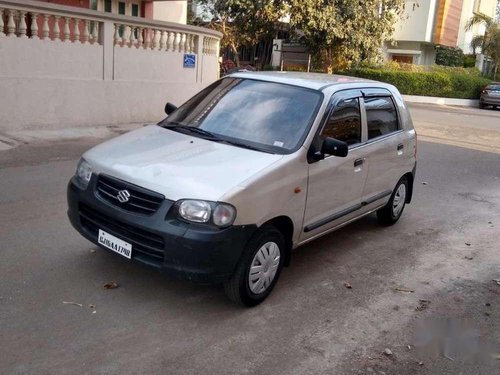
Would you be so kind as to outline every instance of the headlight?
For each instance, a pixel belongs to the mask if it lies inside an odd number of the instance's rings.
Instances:
[[[204,201],[190,200],[185,200],[180,203],[179,209],[179,213],[181,217],[189,221],[200,223],[205,223],[209,221],[211,216],[211,207],[209,203]]]
[[[215,225],[219,227],[225,227],[231,225],[234,221],[236,217],[236,209],[232,206],[228,204],[211,202],[198,200],[183,200],[178,203],[178,212],[181,218],[185,219],[185,220],[197,223],[209,223],[210,221]]]
[[[87,162],[82,158],[79,162],[77,168],[76,175],[82,184],[83,184],[86,188],[92,176],[92,169],[89,163]]]

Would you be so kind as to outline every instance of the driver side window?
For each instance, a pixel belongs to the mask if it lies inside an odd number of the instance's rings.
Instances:
[[[359,99],[355,98],[345,99],[338,102],[338,103],[332,112],[321,134],[322,138],[330,137],[345,142],[349,145],[353,145],[361,142],[361,116],[360,112]]]

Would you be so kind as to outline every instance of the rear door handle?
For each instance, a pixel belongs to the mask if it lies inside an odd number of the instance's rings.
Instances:
[[[397,150],[400,151],[404,149],[404,144],[400,144],[397,146]]]
[[[356,159],[354,162],[354,167],[357,167],[363,164],[364,162],[364,160],[360,158],[361,159]]]

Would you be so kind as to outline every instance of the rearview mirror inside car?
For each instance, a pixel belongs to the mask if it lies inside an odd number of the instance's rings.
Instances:
[[[165,106],[165,112],[168,116],[169,115],[175,111],[176,109],[177,111],[177,106],[169,102],[167,102]]]

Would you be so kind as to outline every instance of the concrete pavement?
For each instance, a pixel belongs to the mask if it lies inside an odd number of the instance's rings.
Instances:
[[[371,216],[298,249],[269,300],[254,309],[242,309],[228,302],[219,286],[196,285],[169,279],[156,272],[96,248],[73,231],[66,218],[65,189],[80,153],[100,140],[90,138],[61,142],[26,144],[0,153],[0,373],[5,374],[214,374],[498,374],[499,363],[491,354],[500,353],[500,286],[492,279],[500,279],[500,197],[499,112],[423,106],[411,106],[419,135],[419,164],[413,204],[407,207],[400,222],[392,227],[380,227]],[[454,361],[438,354],[422,353],[414,347],[427,324],[437,318],[452,318],[456,321],[466,321],[481,334],[481,346],[486,357],[474,361],[455,356]],[[453,129],[479,134],[471,143]],[[120,288],[105,291],[103,283],[116,280]],[[352,289],[344,288],[345,281],[352,285]],[[382,354],[387,347],[393,355]]]

